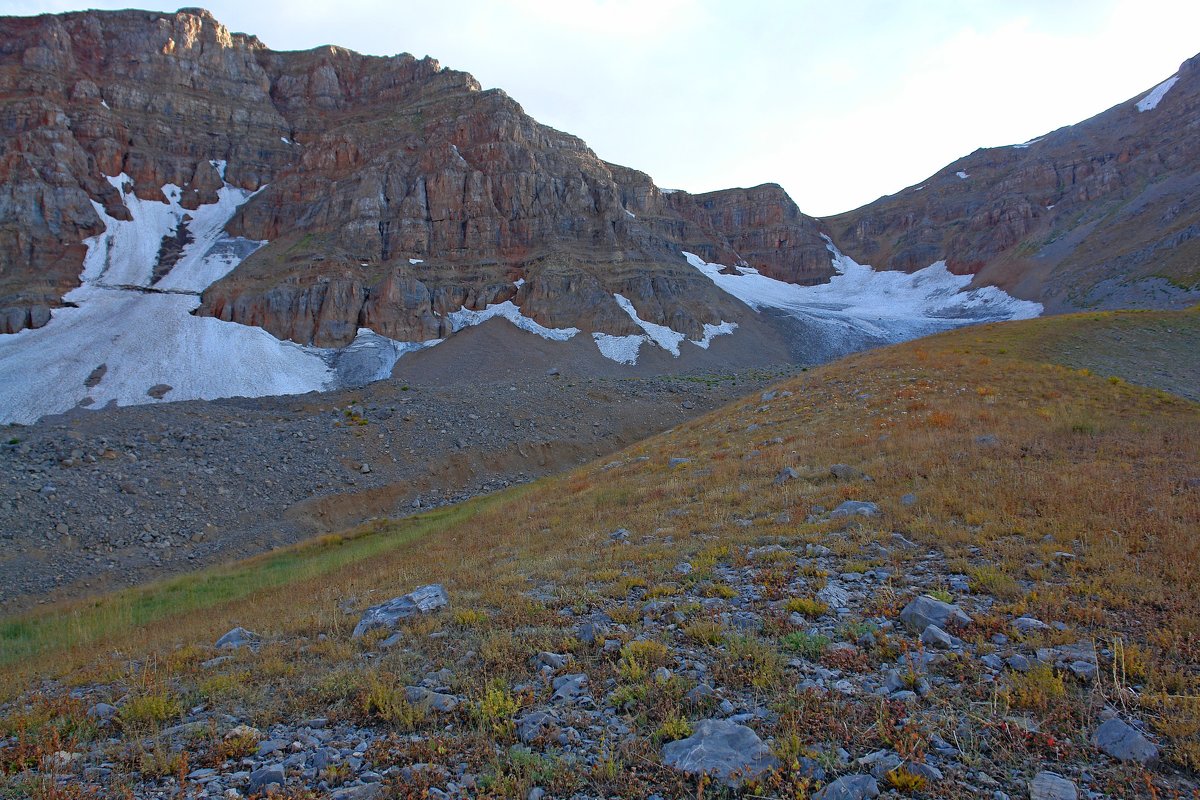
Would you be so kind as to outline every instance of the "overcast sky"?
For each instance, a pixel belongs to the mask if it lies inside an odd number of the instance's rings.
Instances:
[[[365,53],[431,55],[445,66],[472,72],[485,88],[502,87],[540,121],[584,138],[601,158],[647,171],[659,186],[697,191],[777,181],[811,215],[843,212],[917,182],[977,147],[1021,142],[1090,116],[1152,88],[1200,50],[1200,3],[1195,0],[797,0],[468,0],[290,0],[210,0],[205,5],[232,30],[253,33],[274,49],[302,49],[333,43]],[[0,0],[3,14],[32,14],[90,7],[121,8],[139,1]],[[145,1],[143,7],[174,11],[178,4]]]

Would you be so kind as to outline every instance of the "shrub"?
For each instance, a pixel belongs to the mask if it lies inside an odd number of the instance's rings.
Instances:
[[[165,692],[159,692],[150,694],[138,695],[129,698],[121,708],[119,714],[119,720],[125,729],[136,732],[143,732],[156,728],[164,722],[177,717],[183,712],[179,702],[172,694]]]
[[[802,631],[797,631],[788,634],[782,638],[780,644],[784,649],[797,654],[809,660],[815,661],[820,657],[830,642],[829,637],[818,634],[812,634]]]
[[[473,716],[485,731],[498,738],[505,739],[511,738],[515,731],[515,716],[521,707],[521,703],[512,693],[505,682],[500,679],[494,679],[488,686],[479,700],[472,705]]]
[[[819,617],[827,612],[829,607],[826,603],[814,598],[791,598],[785,603],[785,608],[788,612],[797,613],[810,618],[814,618]]]

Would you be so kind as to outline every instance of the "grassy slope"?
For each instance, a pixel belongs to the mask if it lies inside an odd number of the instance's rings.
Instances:
[[[1128,644],[1122,663],[1103,668],[1146,687],[1139,712],[1154,719],[1175,763],[1198,768],[1200,629],[1200,407],[1177,396],[1041,361],[1064,331],[1086,342],[1088,331],[1126,322],[1123,315],[1081,315],[963,330],[852,357],[779,385],[793,394],[764,405],[757,395],[628,449],[615,469],[594,464],[444,516],[365,531],[345,549],[330,544],[290,554],[286,581],[257,578],[262,561],[237,569],[246,591],[188,591],[185,603],[162,598],[179,593],[177,581],[105,602],[113,609],[156,607],[154,614],[94,613],[91,604],[57,609],[0,628],[5,694],[19,692],[39,677],[61,676],[67,685],[96,681],[172,687],[221,701],[199,661],[213,655],[207,644],[236,623],[280,641],[256,655],[243,652],[233,667],[237,702],[256,707],[261,718],[329,709],[330,686],[363,663],[347,636],[356,618],[338,609],[349,601],[359,608],[433,581],[446,582],[456,613],[422,622],[417,634],[444,626],[455,636],[430,643],[426,657],[449,663],[467,647],[481,654],[485,667],[472,680],[518,673],[535,649],[578,647],[556,607],[583,603],[632,581],[671,582],[673,566],[685,557],[701,564],[719,546],[768,539],[835,544],[847,558],[896,532],[943,551],[952,567],[1001,600],[999,612],[1066,621],[1073,635]],[[844,499],[875,500],[884,513],[834,537],[831,523],[802,523],[818,507],[832,508]],[[835,462],[852,465],[874,477],[872,482],[823,479]],[[561,601],[541,604],[520,593],[540,584],[552,585]],[[608,547],[608,533],[621,526],[635,532],[633,545]],[[805,476],[774,488],[771,480],[787,465]],[[181,585],[229,587],[228,579],[195,578]],[[907,556],[897,553],[892,565],[902,586]],[[908,507],[898,499],[911,491],[919,500]],[[1197,310],[1177,315],[1194,326]],[[692,459],[671,469],[672,456]]]

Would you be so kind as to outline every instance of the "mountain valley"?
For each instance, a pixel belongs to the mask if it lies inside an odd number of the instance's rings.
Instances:
[[[0,798],[262,800],[725,798],[1080,800],[1200,797],[1200,55],[1157,85],[1086,120],[1020,144],[976,150],[914,185],[841,215],[810,217],[776,184],[691,194],[599,157],[581,139],[536,122],[514,99],[430,58],[366,56],[335,45],[281,52],[196,9],[84,11],[0,20]]]

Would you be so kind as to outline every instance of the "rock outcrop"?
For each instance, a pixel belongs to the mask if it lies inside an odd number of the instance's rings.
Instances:
[[[612,295],[627,296],[641,318],[698,338],[705,324],[737,319],[747,311],[684,261],[680,251],[802,285],[825,282],[833,273],[824,233],[848,255],[881,268],[915,270],[945,257],[951,269],[1057,308],[1094,305],[1178,305],[1200,297],[1199,137],[1200,61],[1189,60],[1155,107],[1142,112],[1132,101],[1024,146],[979,150],[911,189],[826,221],[807,217],[776,184],[695,194],[660,190],[646,174],[600,160],[581,139],[539,124],[501,90],[483,90],[471,76],[410,55],[374,58],[329,45],[302,52],[274,52],[253,36],[231,32],[202,9],[175,12],[93,11],[0,20],[0,333],[43,325],[78,279],[87,239],[105,228],[97,211],[128,220],[125,198],[104,177],[126,173],[138,198],[159,200],[165,183],[180,187],[185,209],[213,202],[223,181],[257,192],[228,224],[229,234],[270,242],[204,292],[199,313],[265,328],[278,337],[324,346],[344,346],[361,326],[406,342],[450,335],[449,313],[511,300],[539,324],[626,335],[639,330]],[[181,245],[169,237],[161,245],[165,265]]]
[[[211,202],[222,180],[259,192],[228,225],[231,234],[271,242],[204,294],[201,313],[265,328],[280,337],[329,347],[348,343],[360,326],[403,341],[439,338],[451,333],[447,313],[514,299],[526,315],[547,326],[634,334],[638,330],[611,297],[618,292],[631,299],[641,317],[698,337],[704,325],[735,317],[743,311],[685,263],[679,252],[686,246],[717,257],[739,258],[774,275],[817,275],[822,265],[796,253],[820,244],[815,221],[803,215],[777,186],[697,196],[664,194],[642,173],[602,162],[580,139],[538,124],[501,90],[483,91],[471,76],[413,56],[370,57],[332,46],[301,52],[273,52],[253,36],[231,33],[205,11],[185,9],[177,13],[91,12],[0,21],[0,91],[6,102],[0,172],[6,196],[0,199],[0,324],[5,332],[43,324],[65,291],[76,285],[86,237],[103,229],[91,200],[119,219],[129,214],[104,176],[126,171],[143,199],[157,199],[166,182],[182,186],[185,206]]]

